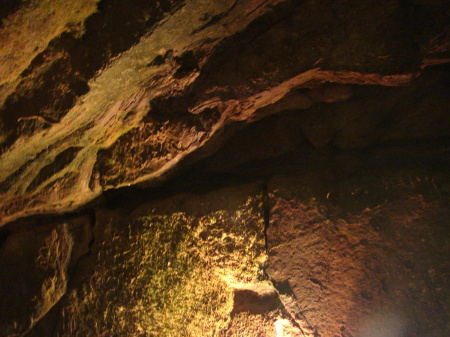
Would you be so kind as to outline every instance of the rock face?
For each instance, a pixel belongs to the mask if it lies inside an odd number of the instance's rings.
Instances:
[[[18,232],[10,235],[2,247],[1,256],[2,265],[1,272],[1,289],[2,287],[0,330],[1,336],[23,336],[53,307],[66,292],[68,279],[67,270],[70,259],[73,243],[73,239],[66,224],[54,227],[31,231]],[[22,302],[19,306],[17,301]]]
[[[450,336],[447,319],[450,307],[449,263],[450,131],[450,37],[448,1],[266,0],[141,1],[137,0],[5,1],[0,5],[0,244],[1,289],[0,336],[377,336]]]
[[[447,314],[442,310],[447,304],[442,299],[442,290],[450,286],[441,276],[449,266],[444,257],[448,252],[448,240],[442,239],[442,224],[447,223],[450,216],[450,208],[440,200],[438,191],[433,189],[421,176],[411,175],[411,181],[403,182],[403,175],[392,175],[389,180],[382,178],[382,186],[376,187],[380,179],[367,172],[365,176],[343,181],[329,187],[328,198],[322,195],[322,201],[308,195],[307,191],[312,188],[309,182],[297,177],[278,177],[271,182],[271,224],[267,234],[269,246],[269,276],[283,293],[281,297],[287,309],[300,324],[312,326],[322,336],[333,336],[341,334],[347,336],[413,336],[420,335],[440,336],[446,328]],[[378,188],[386,189],[381,200]],[[435,253],[434,257],[429,256],[430,246]]]
[[[57,2],[48,8],[44,1],[24,5],[3,19],[2,67],[7,75],[2,79],[0,112],[2,129],[1,192],[1,216],[3,224],[23,216],[74,210],[107,190],[135,184],[154,185],[172,175],[174,171],[215,151],[233,129],[271,114],[308,108],[318,102],[332,102],[348,99],[352,91],[338,84],[397,86],[407,84],[437,51],[445,63],[447,36],[442,31],[448,9],[446,3],[413,3],[392,1],[388,3],[339,1],[331,5],[326,1],[197,1],[193,2],[169,1],[149,3],[104,0],[95,5],[95,1],[77,1],[70,5]],[[26,22],[48,21],[39,30]],[[40,38],[30,41],[30,30]]]
[[[96,239],[91,251],[95,272],[76,277],[77,281],[61,303],[59,320],[48,323],[53,325],[51,331],[58,336],[90,336],[115,334],[125,336],[195,335],[214,336],[225,330],[230,313],[233,307],[233,290],[236,284],[252,286],[258,279],[262,280],[261,267],[265,262],[262,208],[259,183],[231,188],[222,189],[199,196],[186,194],[144,204],[130,214],[120,215],[113,211],[103,209],[98,211],[96,226]],[[276,290],[272,289],[272,298],[278,299]],[[270,305],[263,313],[278,308]]]

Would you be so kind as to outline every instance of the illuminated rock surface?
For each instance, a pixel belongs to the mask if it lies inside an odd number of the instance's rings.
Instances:
[[[365,336],[450,336],[449,232],[450,160],[450,35],[448,1],[203,0],[199,1],[79,0],[70,2],[49,0],[4,1],[0,7],[0,256],[2,297],[0,301],[0,336]]]

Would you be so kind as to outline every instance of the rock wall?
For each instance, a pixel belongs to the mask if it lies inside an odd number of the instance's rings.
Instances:
[[[450,336],[449,231],[450,209],[449,6],[447,1],[334,1],[318,0],[156,1],[88,0],[66,1],[32,0],[0,4],[0,68],[3,74],[0,87],[0,336],[103,336],[309,336],[313,337]]]
[[[327,161],[319,165],[317,159],[307,162],[295,152],[276,159],[270,158],[258,166],[268,178],[255,175],[256,182],[242,184],[256,167],[245,166],[232,176],[223,173],[195,180],[189,185],[167,187],[168,195],[155,196],[148,190],[111,196],[106,206],[96,206],[90,217],[77,216],[49,225],[38,219],[9,234],[4,241],[1,252],[3,289],[8,289],[9,296],[2,298],[2,334],[6,336],[214,336],[442,336],[448,334],[449,286],[447,274],[450,266],[447,258],[450,242],[448,233],[450,181],[445,164],[421,160],[412,165],[408,156],[390,148],[395,158],[361,170],[348,171],[349,154],[345,153],[345,161],[334,153],[319,156]],[[40,256],[54,254],[63,264],[59,272],[40,269]],[[67,241],[76,242],[71,251],[56,252],[46,246],[60,247]],[[62,284],[51,292],[46,283]],[[27,274],[27,281],[13,282]],[[33,311],[49,312],[38,317]],[[28,317],[36,318],[30,327]],[[266,130],[262,122],[255,127]],[[20,269],[16,266],[21,252]]]
[[[0,99],[1,158],[0,165],[0,210],[2,225],[24,216],[72,211],[100,196],[103,192],[131,185],[154,186],[168,179],[181,169],[211,154],[238,128],[272,114],[305,109],[317,103],[343,101],[351,95],[350,89],[339,85],[366,85],[399,86],[407,84],[429,65],[445,64],[448,60],[448,3],[438,1],[391,1],[384,3],[373,1],[338,1],[332,4],[322,0],[296,1],[160,1],[148,3],[114,0],[94,1],[76,1],[70,5],[57,1],[36,0],[21,6],[3,19],[1,68],[5,70]],[[40,38],[33,39],[30,31]]]

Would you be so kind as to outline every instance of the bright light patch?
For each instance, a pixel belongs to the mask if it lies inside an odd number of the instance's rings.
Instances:
[[[286,319],[278,319],[274,324],[277,337],[282,337],[289,336],[284,333],[285,329],[286,326],[290,326],[291,325],[289,321]]]
[[[293,326],[291,322],[287,319],[278,318],[276,322],[274,324],[276,335],[276,337],[296,337],[300,336],[311,337],[314,335],[310,334],[308,329],[302,331],[297,327]]]
[[[361,337],[400,337],[404,336],[405,329],[406,325],[405,321],[398,315],[394,313],[390,312],[385,312],[387,313],[379,314],[373,317],[364,325],[362,330]]]

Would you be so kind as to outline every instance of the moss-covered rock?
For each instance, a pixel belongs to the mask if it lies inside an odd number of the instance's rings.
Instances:
[[[244,188],[244,194],[239,188],[216,192],[201,196],[185,196],[164,201],[165,207],[149,204],[120,221],[113,221],[106,225],[103,240],[99,247],[95,272],[86,282],[67,295],[58,336],[216,336],[227,328],[233,308],[233,289],[244,284],[263,284],[265,259],[264,224],[262,213],[262,197],[256,185]],[[229,202],[233,195],[239,201]]]

